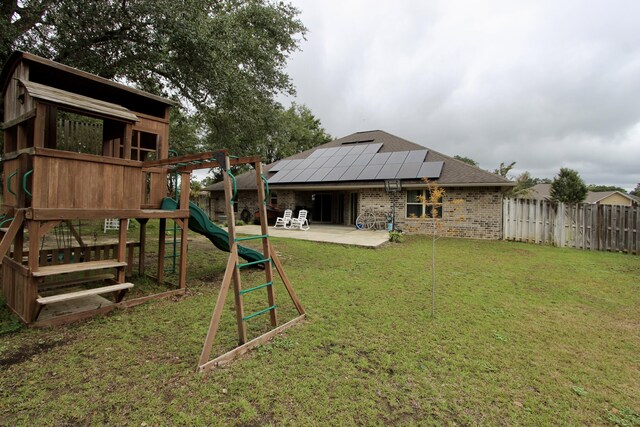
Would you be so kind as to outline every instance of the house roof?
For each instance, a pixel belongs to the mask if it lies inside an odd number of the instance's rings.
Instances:
[[[510,180],[489,172],[404,139],[380,130],[375,130],[355,133],[291,156],[278,162],[265,166],[266,175],[270,180],[280,171],[278,167],[288,160],[302,160],[312,158],[322,152],[326,153],[332,148],[331,152],[335,152],[340,147],[365,146],[379,154],[386,153],[413,152],[417,155],[422,155],[421,161],[423,165],[428,165],[424,170],[430,171],[432,178],[442,186],[493,186],[506,187],[514,185]],[[292,182],[286,182],[275,180],[270,184],[273,189],[358,188],[382,187],[385,179],[380,179],[340,180],[327,179],[320,181]],[[237,177],[237,188],[248,190],[256,188],[255,177],[251,172]],[[408,179],[402,179],[403,185],[407,186],[424,184],[420,177],[415,177]],[[206,187],[206,191],[219,191],[223,189],[222,182]]]
[[[636,198],[628,194],[623,193],[619,191],[611,191],[595,192],[589,191],[583,203],[595,204],[615,194],[618,194],[635,202],[637,202]],[[547,200],[551,200],[550,192],[551,188],[551,184],[538,184],[528,189],[530,190],[522,197],[528,199]]]
[[[634,197],[619,191],[614,190],[614,191],[593,192],[589,191],[585,200],[585,203],[589,203],[594,204],[599,202],[615,194],[620,195],[634,202],[638,202]]]

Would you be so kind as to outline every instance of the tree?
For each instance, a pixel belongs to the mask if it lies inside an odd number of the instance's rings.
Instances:
[[[285,70],[287,57],[298,48],[307,30],[297,17],[299,11],[290,4],[265,0],[192,0],[184,1],[162,0],[109,0],[85,2],[74,0],[6,0],[0,8],[0,67],[4,64],[11,50],[19,48],[110,79],[120,80],[144,90],[179,100],[185,120],[194,120],[197,127],[185,122],[182,130],[192,132],[190,137],[183,133],[181,141],[187,151],[202,142],[202,149],[228,148],[236,151],[266,139],[265,126],[280,109],[274,98],[279,94],[294,94],[294,88]]]
[[[478,162],[466,156],[454,155],[454,157],[453,158],[461,161],[470,165],[477,167],[479,166]]]
[[[634,195],[632,196],[640,197],[640,183],[638,183],[634,189],[628,194]]]
[[[516,163],[516,161],[512,161],[509,165],[507,165],[503,162],[501,162],[501,163],[497,169],[495,169],[493,173],[501,176],[505,178],[507,178],[508,173],[512,170]]]
[[[280,123],[275,123],[273,131],[269,134],[264,142],[261,146],[261,152],[264,162],[268,164],[281,159],[331,141],[331,137],[324,129],[321,125],[320,120],[314,116],[309,108],[304,105],[300,105],[293,103],[288,110],[282,109],[278,117]]]
[[[529,171],[525,171],[517,177],[515,181],[516,185],[512,189],[509,194],[512,197],[521,197],[526,196],[529,192],[530,188],[537,184],[537,179],[532,177]]]
[[[587,187],[577,171],[567,168],[561,168],[559,174],[554,179],[551,185],[550,194],[552,200],[565,203],[580,203],[584,201],[588,192]]]

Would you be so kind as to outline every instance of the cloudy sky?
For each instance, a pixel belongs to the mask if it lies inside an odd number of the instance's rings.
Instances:
[[[528,169],[534,176],[552,178],[562,166],[577,169],[587,183],[617,185],[631,190],[640,180],[640,1],[574,1],[570,0],[554,1],[456,1],[290,0],[301,12],[301,20],[310,29],[301,51],[293,55],[287,68],[298,90],[296,101],[308,105],[334,138],[362,130],[381,129],[450,155],[460,154],[477,160],[483,168],[494,169],[502,162],[517,161],[514,175]]]

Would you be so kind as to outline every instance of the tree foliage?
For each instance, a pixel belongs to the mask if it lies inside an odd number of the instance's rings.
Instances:
[[[587,195],[588,191],[587,187],[577,171],[567,168],[561,168],[559,174],[554,179],[551,185],[550,194],[552,200],[565,203],[580,203],[584,201]]]
[[[479,165],[479,163],[472,159],[466,156],[454,155],[453,158],[461,161],[470,165],[478,167]]]
[[[493,171],[493,173],[501,176],[505,178],[509,177],[508,176],[508,173],[512,170],[516,163],[516,161],[513,161],[508,165],[503,162],[501,162],[498,168]]]
[[[623,188],[617,186],[607,185],[597,185],[591,184],[587,186],[588,191],[597,192],[613,191],[617,191],[621,192],[625,194],[627,193],[627,190]]]
[[[122,81],[147,91],[179,100],[182,107],[172,127],[172,141],[183,152],[205,149],[227,148],[246,154],[257,154],[279,120],[282,108],[275,100],[277,94],[291,95],[295,91],[285,68],[288,56],[297,49],[307,30],[298,18],[298,10],[288,3],[265,0],[185,0],[111,0],[97,1],[59,0],[3,0],[0,12],[0,66],[4,64],[11,50],[19,48],[110,79]]]
[[[628,194],[634,195],[632,196],[640,197],[640,183],[638,183],[634,189]]]

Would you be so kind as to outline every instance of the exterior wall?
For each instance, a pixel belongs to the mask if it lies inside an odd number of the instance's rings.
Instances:
[[[499,189],[474,187],[466,188],[446,188],[443,203],[443,226],[441,232],[444,236],[483,239],[502,239],[502,194]],[[392,200],[395,200],[395,215],[397,228],[411,234],[427,234],[432,232],[432,223],[429,219],[413,218],[408,218],[406,214],[406,191],[392,195],[382,189],[362,190],[359,195],[360,211],[371,210],[379,214],[388,214],[392,212]],[[462,200],[462,204],[454,204],[450,202],[457,199]]]
[[[259,209],[259,204],[257,191],[249,190],[239,190],[237,200],[236,219],[240,219],[239,215],[245,207],[250,211],[252,215]],[[224,191],[210,191],[213,220],[219,220],[226,215]],[[280,209],[294,208],[296,195],[293,191],[283,190],[271,190],[277,194],[277,203],[276,207]]]
[[[609,196],[603,199],[596,204],[605,205],[618,205],[631,206],[632,204],[631,200],[628,198],[616,193]]]

